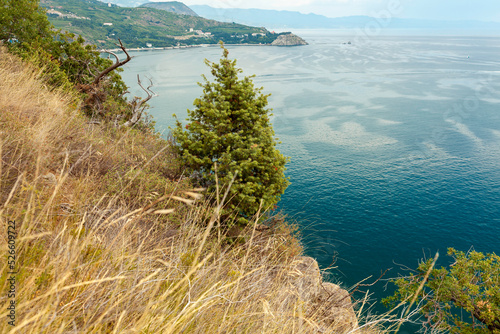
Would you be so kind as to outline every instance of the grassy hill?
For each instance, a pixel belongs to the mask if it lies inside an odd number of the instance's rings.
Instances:
[[[146,47],[148,43],[156,47],[165,47],[178,45],[209,44],[214,44],[221,40],[227,43],[271,43],[277,36],[268,32],[265,28],[258,28],[232,23],[225,23],[194,16],[176,14],[169,11],[143,7],[133,8],[125,8],[93,0],[41,0],[41,5],[46,8],[49,19],[56,28],[71,32],[82,36],[90,43],[106,48],[115,47],[116,40],[120,38],[124,43],[126,47]]]

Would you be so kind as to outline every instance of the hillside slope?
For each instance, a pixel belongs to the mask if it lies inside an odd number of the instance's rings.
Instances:
[[[200,16],[196,13],[190,8],[183,3],[182,2],[174,1],[170,1],[168,2],[150,2],[142,4],[140,7],[144,7],[153,8],[164,10],[174,13],[179,14],[193,16]]]
[[[143,7],[135,8],[124,8],[94,0],[41,0],[41,5],[46,8],[49,19],[56,28],[71,32],[83,36],[89,43],[98,45],[100,47],[113,48],[118,38],[122,40],[126,47],[146,47],[150,44],[155,47],[165,47],[178,45],[209,44],[216,44],[221,40],[227,43],[271,43],[277,37],[263,28],[258,28],[232,23],[219,22],[194,16],[176,14],[169,11]]]
[[[358,322],[348,293],[336,285],[323,282],[317,264],[313,259],[301,256],[301,248],[291,226],[279,217],[269,218],[264,225],[253,224],[236,235],[224,228],[216,209],[205,201],[203,189],[194,189],[190,179],[184,176],[169,142],[154,133],[92,122],[79,113],[79,97],[55,90],[49,91],[40,76],[40,71],[10,55],[0,46],[0,218],[0,235],[7,236],[7,221],[15,222],[14,276],[5,261],[0,270],[0,289],[7,292],[12,281],[6,278],[14,277],[15,295],[1,298],[2,316],[7,318],[7,303],[15,302],[15,332],[60,334],[73,332],[84,333],[321,333],[368,333],[365,328],[357,331]],[[0,333],[14,332],[7,321],[1,321]],[[8,255],[8,244],[5,237],[0,244],[0,252]]]

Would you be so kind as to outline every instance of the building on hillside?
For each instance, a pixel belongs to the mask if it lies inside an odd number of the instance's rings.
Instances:
[[[204,32],[201,30],[194,30],[195,33],[200,36],[204,36],[207,37],[212,35],[212,33],[210,32]]]

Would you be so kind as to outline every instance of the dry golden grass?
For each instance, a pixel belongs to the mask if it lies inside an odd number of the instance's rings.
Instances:
[[[154,134],[91,124],[77,112],[78,100],[70,95],[46,89],[38,78],[40,73],[0,50],[0,255],[7,258],[7,220],[16,221],[16,266],[17,274],[16,303],[16,327],[9,326],[7,319],[8,261],[1,262],[0,328],[2,333],[317,333],[345,333],[340,312],[337,317],[331,310],[337,301],[318,303],[302,299],[294,284],[301,274],[296,269],[302,250],[291,226],[278,216],[267,222],[267,228],[253,224],[233,243],[228,242],[225,231],[219,229],[217,210],[199,197],[199,189],[192,189],[189,179],[183,177],[168,143]],[[351,332],[366,332],[365,328]]]

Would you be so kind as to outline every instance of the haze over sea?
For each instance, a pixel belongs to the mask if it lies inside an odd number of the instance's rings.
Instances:
[[[277,137],[283,142],[279,149],[291,159],[287,173],[292,183],[280,201],[280,208],[301,225],[307,254],[316,258],[324,269],[336,259],[331,279],[348,287],[370,276],[368,283],[375,281],[384,269],[393,268],[386,277],[396,277],[400,264],[415,268],[420,258],[433,256],[439,249],[443,265],[447,260],[445,254],[449,246],[467,252],[472,246],[476,251],[500,253],[500,37],[421,36],[417,33],[356,38],[350,31],[295,31],[311,44],[303,47],[228,46],[230,58],[236,58],[245,75],[255,74],[254,83],[270,94],[268,106],[274,110],[273,124]],[[123,75],[133,94],[140,95],[135,75],[152,77],[158,96],[149,102],[159,130],[174,125],[173,112],[183,121],[194,100],[203,93],[197,84],[203,72],[210,78],[204,59],[218,61],[222,51],[217,47],[148,52],[136,52]],[[388,294],[380,283],[370,289],[377,298]]]

